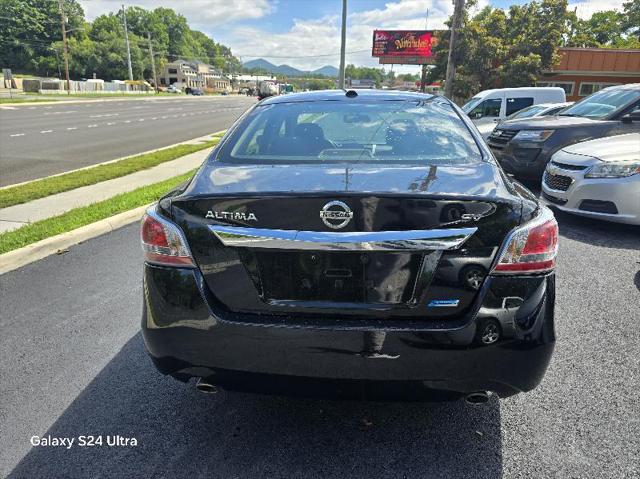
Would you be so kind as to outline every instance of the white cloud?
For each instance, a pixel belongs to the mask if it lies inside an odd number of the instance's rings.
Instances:
[[[579,18],[586,19],[590,18],[593,13],[606,10],[615,10],[622,11],[623,9],[622,4],[625,2],[622,0],[586,0],[582,1],[570,1],[568,8],[570,11],[575,9]]]
[[[148,9],[154,9],[158,7],[171,8],[185,16],[191,25],[198,24],[207,24],[207,26],[215,26],[225,23],[243,20],[261,18],[275,11],[274,3],[267,0],[192,0],[184,1],[152,0],[125,1],[126,6],[138,6]],[[88,19],[92,20],[103,13],[114,12],[121,8],[122,0],[79,0]]]
[[[377,9],[355,13],[350,16],[352,22],[367,25],[376,25],[380,28],[396,28],[397,23],[403,23],[410,22],[413,28],[424,28],[426,17],[428,12],[430,21],[428,26],[432,29],[431,19],[438,19],[442,17],[448,17],[453,8],[450,1],[428,0],[402,0],[395,2],[386,3],[384,9]]]

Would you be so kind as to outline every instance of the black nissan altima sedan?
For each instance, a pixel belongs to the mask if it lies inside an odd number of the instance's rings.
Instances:
[[[464,397],[473,402],[484,402],[491,393],[504,397],[535,388],[541,382],[554,348],[555,266],[558,230],[553,214],[525,188],[505,175],[464,113],[446,98],[424,94],[387,91],[334,90],[272,97],[257,103],[237,120],[192,179],[163,197],[144,217],[140,233],[145,257],[142,329],[146,347],[158,370],[183,381],[198,377],[197,388],[208,393],[223,389],[308,396],[448,400]]]

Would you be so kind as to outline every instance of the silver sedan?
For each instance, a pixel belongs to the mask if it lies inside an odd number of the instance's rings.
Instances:
[[[542,201],[563,211],[610,221],[631,224],[640,224],[640,133],[627,134],[597,139],[571,145],[555,153],[547,166],[543,179],[541,197]]]

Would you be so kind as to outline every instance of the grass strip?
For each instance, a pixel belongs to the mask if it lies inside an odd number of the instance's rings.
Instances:
[[[29,224],[12,231],[0,234],[0,255],[56,235],[70,231],[100,220],[135,208],[156,201],[170,190],[190,178],[196,170],[153,184],[141,187],[130,192],[120,194],[108,199],[86,206],[73,209],[60,215]]]
[[[180,145],[150,153],[135,156],[114,162],[64,174],[45,178],[8,188],[0,189],[0,209],[67,191],[80,187],[94,184],[119,177],[156,166],[162,163],[176,159],[182,156],[212,147],[218,143],[219,137],[200,144],[188,144]]]

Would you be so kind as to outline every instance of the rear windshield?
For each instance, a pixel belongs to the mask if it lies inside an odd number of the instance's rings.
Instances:
[[[640,89],[621,89],[613,87],[601,90],[593,94],[563,111],[560,116],[575,116],[599,119],[604,118],[633,101],[640,99]]]
[[[481,153],[469,130],[449,103],[434,97],[426,100],[410,101],[385,101],[373,103],[334,101],[295,102],[259,106],[247,116],[218,154],[218,161],[251,163],[358,162],[393,163],[401,162],[465,164],[481,161]]]

